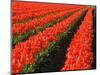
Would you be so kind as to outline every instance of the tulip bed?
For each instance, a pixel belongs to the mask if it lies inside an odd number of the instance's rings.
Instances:
[[[94,64],[95,56],[94,51],[95,53],[95,48],[93,48],[93,44],[95,36],[94,29],[95,31],[94,27],[95,23],[94,22],[95,18],[94,14],[95,16],[94,10],[95,12],[95,7],[91,6],[77,5],[55,4],[48,4],[36,2],[17,2],[13,1],[12,4],[12,73],[16,74],[23,73],[30,73],[43,72],[47,72],[71,70],[92,69]]]
[[[93,37],[93,19],[92,21],[93,17],[92,13],[93,9],[91,9],[93,8],[89,9],[85,17],[84,16],[84,20],[83,20],[81,25],[80,25],[79,29],[75,35],[74,36],[74,37],[71,42],[69,48],[67,48],[68,50],[68,52],[66,56],[67,59],[63,68],[63,70],[74,70],[87,69],[91,69],[93,62],[93,56],[92,47],[92,43],[91,43],[93,39],[94,35]]]

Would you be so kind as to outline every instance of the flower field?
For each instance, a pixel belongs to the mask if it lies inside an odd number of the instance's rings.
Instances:
[[[19,73],[32,73],[51,72],[59,71],[76,70],[83,70],[92,69],[96,68],[96,55],[95,40],[96,42],[95,36],[96,38],[95,31],[95,27],[96,12],[95,14],[96,8],[93,6],[87,5],[89,6],[81,5],[61,4],[49,3],[29,2],[19,2],[13,1],[12,4],[12,64],[12,73],[16,74]]]

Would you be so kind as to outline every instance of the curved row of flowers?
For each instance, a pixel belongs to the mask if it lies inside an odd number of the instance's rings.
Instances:
[[[76,11],[82,8],[83,8],[85,7],[81,7],[79,8],[73,9],[69,11],[66,11],[68,10],[55,14],[51,14],[46,16],[42,18],[33,19],[32,21],[20,24],[13,24],[12,28],[12,32],[13,36],[16,36],[20,34],[23,34],[30,30],[33,30],[34,28],[43,26],[43,25],[55,20],[63,16]]]
[[[84,19],[81,25],[80,25],[79,29],[75,35],[74,34],[74,38],[73,38],[69,47],[67,50],[68,50],[68,53],[66,54],[66,58],[64,66],[62,69],[62,71],[67,70],[77,70],[86,69],[90,69],[92,68],[93,60],[92,44],[93,38],[93,16],[92,11],[93,13],[93,8],[92,8],[90,9],[89,9],[85,17],[84,18]]]
[[[35,36],[31,36],[27,41],[23,42],[20,43],[16,45],[14,49],[12,51],[12,72],[15,73],[20,73],[25,65],[30,64],[34,64],[36,62],[35,59],[35,55],[48,47],[48,44],[51,42],[56,41],[58,40],[57,35],[65,31],[66,30],[67,30],[71,23],[72,23],[78,19],[83,13],[84,12],[88,9],[86,8],[83,9],[75,13],[71,16],[59,23],[57,23],[57,24],[53,26],[48,28],[42,32],[38,33],[39,34]]]

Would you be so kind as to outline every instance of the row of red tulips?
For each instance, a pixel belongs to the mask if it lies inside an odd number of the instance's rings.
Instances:
[[[58,9],[59,8],[60,9],[70,7],[75,7],[73,6],[78,7],[75,5],[61,5],[53,4],[49,4],[45,5],[47,4],[36,3],[32,3],[18,2],[13,2],[12,5],[12,11],[13,9],[12,13],[15,14],[13,13],[18,14],[20,14],[34,12],[43,10],[54,9]]]
[[[34,12],[26,13],[19,15],[19,14],[12,17],[13,24],[14,23],[15,23],[19,21],[23,21],[31,18],[35,18],[41,16],[47,15],[47,14],[60,12],[70,9],[74,8],[73,9],[76,7],[70,7],[66,8],[58,9],[60,8],[56,9],[58,8],[53,9],[55,8],[51,9],[47,9],[49,10],[45,9],[40,11]]]
[[[77,70],[86,69],[90,69],[92,68],[93,60],[92,44],[93,38],[93,16],[92,11],[93,13],[93,8],[89,9],[84,19],[84,20],[80,26],[78,31],[77,32],[74,36],[74,38],[73,38],[69,47],[67,50],[68,50],[68,53],[66,55],[66,60],[63,68],[61,69],[64,70]]]
[[[20,35],[18,34],[23,34],[30,30],[32,30],[37,27],[40,27],[46,24],[59,18],[65,15],[69,15],[70,13],[80,9],[85,7],[81,7],[79,8],[73,9],[69,11],[65,11],[55,14],[51,14],[46,16],[42,18],[37,18],[32,20],[32,21],[20,24],[13,24],[12,30],[13,34],[13,36]]]
[[[16,45],[14,49],[12,51],[12,72],[15,73],[20,73],[24,67],[25,65],[30,64],[34,64],[36,62],[35,59],[35,55],[48,47],[49,42],[57,41],[58,40],[57,35],[58,35],[63,32],[67,30],[69,26],[81,16],[87,9],[88,8],[85,8],[75,13],[71,16],[61,22],[56,24],[56,25],[53,26],[48,28],[42,32],[38,33],[38,35],[34,36],[32,36],[29,38],[30,39],[24,42],[22,42]]]

